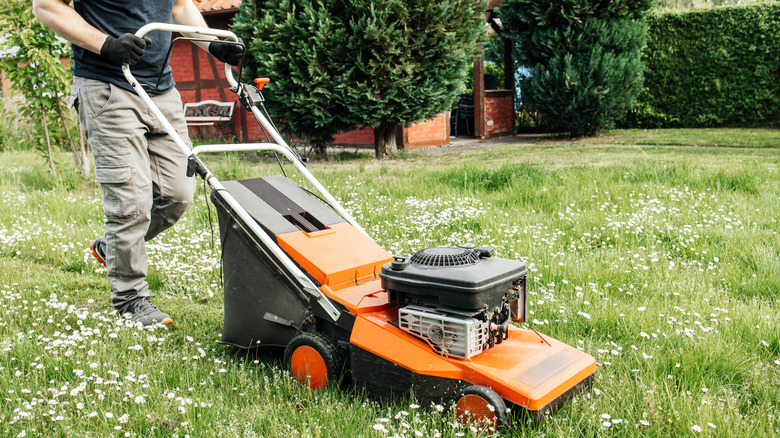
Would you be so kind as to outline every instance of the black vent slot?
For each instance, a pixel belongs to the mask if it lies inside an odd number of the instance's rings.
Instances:
[[[436,247],[420,250],[411,257],[411,263],[426,266],[440,267],[447,266],[458,266],[471,265],[477,263],[480,258],[479,253],[473,249],[456,247]]]
[[[309,233],[326,229],[325,225],[313,215],[288,197],[283,193],[263,179],[254,179],[238,181],[256,194],[272,208],[284,217],[288,221],[302,231]]]

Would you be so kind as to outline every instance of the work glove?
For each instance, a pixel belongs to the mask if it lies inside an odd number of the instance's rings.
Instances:
[[[237,44],[220,41],[213,41],[209,44],[208,49],[209,53],[222,62],[227,63],[233,66],[238,66],[242,60],[243,54],[243,50],[241,46]]]
[[[107,58],[112,62],[116,64],[123,64],[127,63],[131,66],[135,65],[144,53],[146,46],[152,43],[151,39],[147,37],[141,38],[129,33],[126,33],[117,38],[108,35],[100,51],[100,55]]]

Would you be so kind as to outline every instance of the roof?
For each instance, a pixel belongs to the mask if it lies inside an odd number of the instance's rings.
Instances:
[[[193,0],[198,9],[202,13],[217,13],[222,12],[233,11],[237,10],[240,4],[241,4],[241,0]]]

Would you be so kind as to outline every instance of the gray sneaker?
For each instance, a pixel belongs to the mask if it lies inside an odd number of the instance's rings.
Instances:
[[[125,317],[134,322],[140,322],[143,326],[147,326],[161,323],[167,325],[174,323],[169,315],[160,311],[156,306],[151,303],[150,297],[140,297],[128,302],[117,308],[119,315]]]

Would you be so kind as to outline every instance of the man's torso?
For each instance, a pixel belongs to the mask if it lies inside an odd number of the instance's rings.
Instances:
[[[75,11],[94,27],[115,38],[125,33],[133,34],[142,26],[152,22],[171,23],[174,0],[138,0],[128,1],[106,0],[74,0]],[[171,38],[171,32],[153,31],[145,35],[152,40],[152,44],[148,45],[143,55],[137,64],[130,69],[134,77],[146,86],[148,92],[153,95],[169,91],[174,85],[170,68],[166,61]],[[108,82],[129,90],[133,90],[122,74],[120,65],[114,64],[104,57],[73,45],[73,74],[77,76]],[[156,90],[158,76],[164,65],[165,67],[159,86]]]

